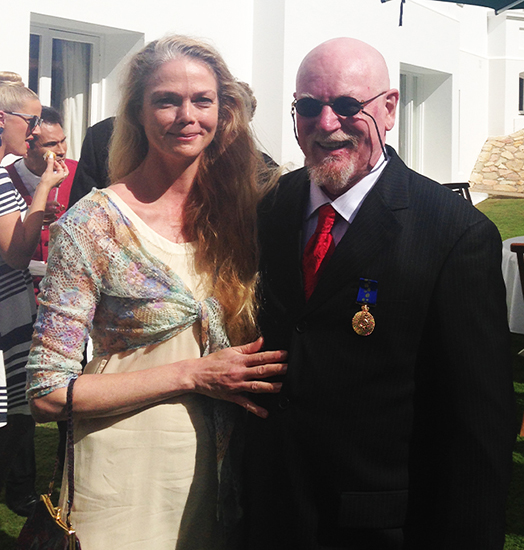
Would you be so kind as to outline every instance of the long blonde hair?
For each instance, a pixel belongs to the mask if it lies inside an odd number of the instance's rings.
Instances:
[[[256,307],[255,292],[258,259],[256,225],[256,207],[260,192],[257,182],[258,173],[261,169],[261,161],[249,127],[249,118],[244,99],[244,91],[232,75],[220,55],[209,45],[188,37],[176,35],[154,41],[146,46],[131,59],[123,87],[123,96],[116,120],[109,153],[110,181],[116,182],[136,169],[147,156],[148,142],[139,117],[142,108],[145,89],[151,76],[163,63],[182,56],[204,63],[215,75],[217,82],[219,110],[217,130],[213,141],[203,153],[196,178],[187,198],[184,213],[184,232],[197,242],[196,265],[198,271],[209,276],[213,286],[213,294],[223,306],[227,333],[232,343],[237,344],[248,341],[256,335]]]
[[[22,81],[22,78],[17,73],[6,71],[0,71],[0,110],[5,111],[16,111],[20,110],[26,101],[31,100],[38,99],[38,97],[33,91],[26,87]]]

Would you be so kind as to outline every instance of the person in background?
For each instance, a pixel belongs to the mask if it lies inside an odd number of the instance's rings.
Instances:
[[[270,412],[267,421],[250,416],[245,455],[250,550],[328,549],[377,550],[502,550],[505,537],[505,510],[516,432],[509,335],[501,262],[501,240],[495,225],[462,197],[406,167],[392,147],[385,146],[386,132],[394,127],[399,92],[391,88],[385,59],[374,47],[352,38],[334,38],[311,50],[298,69],[293,105],[298,141],[305,156],[305,167],[283,176],[278,187],[260,209],[262,334],[268,349],[288,349],[288,369],[279,395],[258,396],[256,402]]]
[[[0,491],[3,486],[20,447],[34,432],[34,421],[25,397],[26,377],[25,368],[30,347],[36,308],[32,279],[27,267],[38,244],[45,213],[47,198],[51,190],[62,182],[68,175],[67,167],[61,160],[49,158],[35,190],[32,203],[28,206],[13,184],[6,169],[0,166],[0,349],[3,353],[7,380],[8,410],[7,425],[0,429]],[[9,72],[0,72],[0,160],[7,154],[25,156],[32,140],[40,134],[41,115],[41,104],[36,94],[24,86],[19,75]],[[14,501],[7,496],[7,506],[20,515],[28,515],[36,502],[37,496],[31,479]]]
[[[26,156],[5,167],[12,181],[28,205],[30,205],[39,181],[47,166],[46,153],[52,152],[58,160],[63,162],[68,169],[69,175],[58,187],[51,191],[47,201],[43,227],[39,244],[32,258],[34,261],[46,263],[48,258],[49,236],[49,225],[64,213],[68,206],[71,187],[78,162],[67,158],[67,140],[62,128],[63,122],[60,114],[55,108],[42,106],[40,133],[31,141]],[[36,296],[39,290],[38,286],[42,277],[37,275],[33,277]]]
[[[99,122],[88,128],[82,145],[80,158],[77,167],[70,193],[69,202],[69,207],[73,206],[78,200],[86,195],[94,188],[102,189],[110,185],[108,173],[108,157],[109,145],[114,126],[114,117],[110,117]]]
[[[62,128],[63,122],[60,114],[55,108],[42,106],[40,131],[29,143],[29,148],[26,155],[6,167],[11,180],[27,204],[31,204],[37,186],[47,167],[46,155],[50,152],[67,167],[69,174],[60,185],[52,190],[48,197],[40,241],[35,251],[29,268],[33,275],[33,281],[36,298],[48,258],[49,236],[49,225],[64,213],[68,204],[71,187],[75,173],[77,162],[67,158],[67,140]],[[36,466],[34,446],[34,430],[27,432],[25,441],[21,441],[18,453],[13,460],[11,470],[6,481],[6,502],[18,512],[29,512],[24,505],[15,503],[32,502],[36,476]],[[63,449],[65,448],[65,423],[58,422]],[[61,456],[65,453],[62,449]]]
[[[257,182],[259,162],[240,88],[218,53],[207,44],[182,36],[170,36],[150,43],[130,59],[111,143],[109,159],[111,187],[94,190],[81,199],[52,226],[52,247],[42,289],[30,360],[28,395],[37,421],[63,419],[68,382],[74,377],[73,414],[75,421],[75,496],[71,518],[84,550],[112,548],[177,548],[181,550],[230,550],[236,547],[234,541],[240,515],[239,466],[237,416],[244,420],[246,410],[264,417],[267,411],[253,404],[252,393],[278,392],[281,385],[264,380],[285,372],[285,352],[262,352],[255,321],[257,269],[256,208],[261,191]],[[93,339],[94,357],[83,371],[80,362],[88,333]]]

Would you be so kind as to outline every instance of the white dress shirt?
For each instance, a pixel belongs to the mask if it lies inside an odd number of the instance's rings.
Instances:
[[[313,234],[316,228],[318,220],[318,210],[323,204],[331,203],[337,214],[333,228],[331,232],[336,246],[340,241],[357,214],[364,200],[379,178],[387,164],[389,160],[382,155],[372,170],[360,181],[334,200],[330,199],[316,183],[310,183],[310,194],[307,208],[305,212],[303,227],[303,249]]]

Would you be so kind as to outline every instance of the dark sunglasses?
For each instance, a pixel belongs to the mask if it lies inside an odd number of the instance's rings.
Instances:
[[[5,113],[20,117],[24,119],[28,125],[28,132],[31,133],[38,126],[42,125],[42,119],[36,115],[31,115],[17,112],[5,111]]]
[[[359,101],[352,97],[342,96],[337,98],[332,102],[323,102],[314,98],[306,97],[293,101],[292,106],[301,117],[311,118],[319,116],[324,106],[330,106],[337,115],[347,117],[351,117],[362,111],[364,107],[379,97],[388,92],[385,91],[368,100],[364,101]]]

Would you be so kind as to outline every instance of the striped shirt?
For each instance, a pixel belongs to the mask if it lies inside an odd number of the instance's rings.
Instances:
[[[31,343],[32,332],[36,311],[33,288],[32,279],[28,269],[20,270],[13,269],[0,256],[0,348],[3,352],[7,386],[7,402],[8,414],[30,414],[29,409],[25,396],[25,389],[27,376],[25,368]],[[0,166],[0,216],[18,212],[24,215],[28,208],[24,200],[13,184],[6,170]]]

